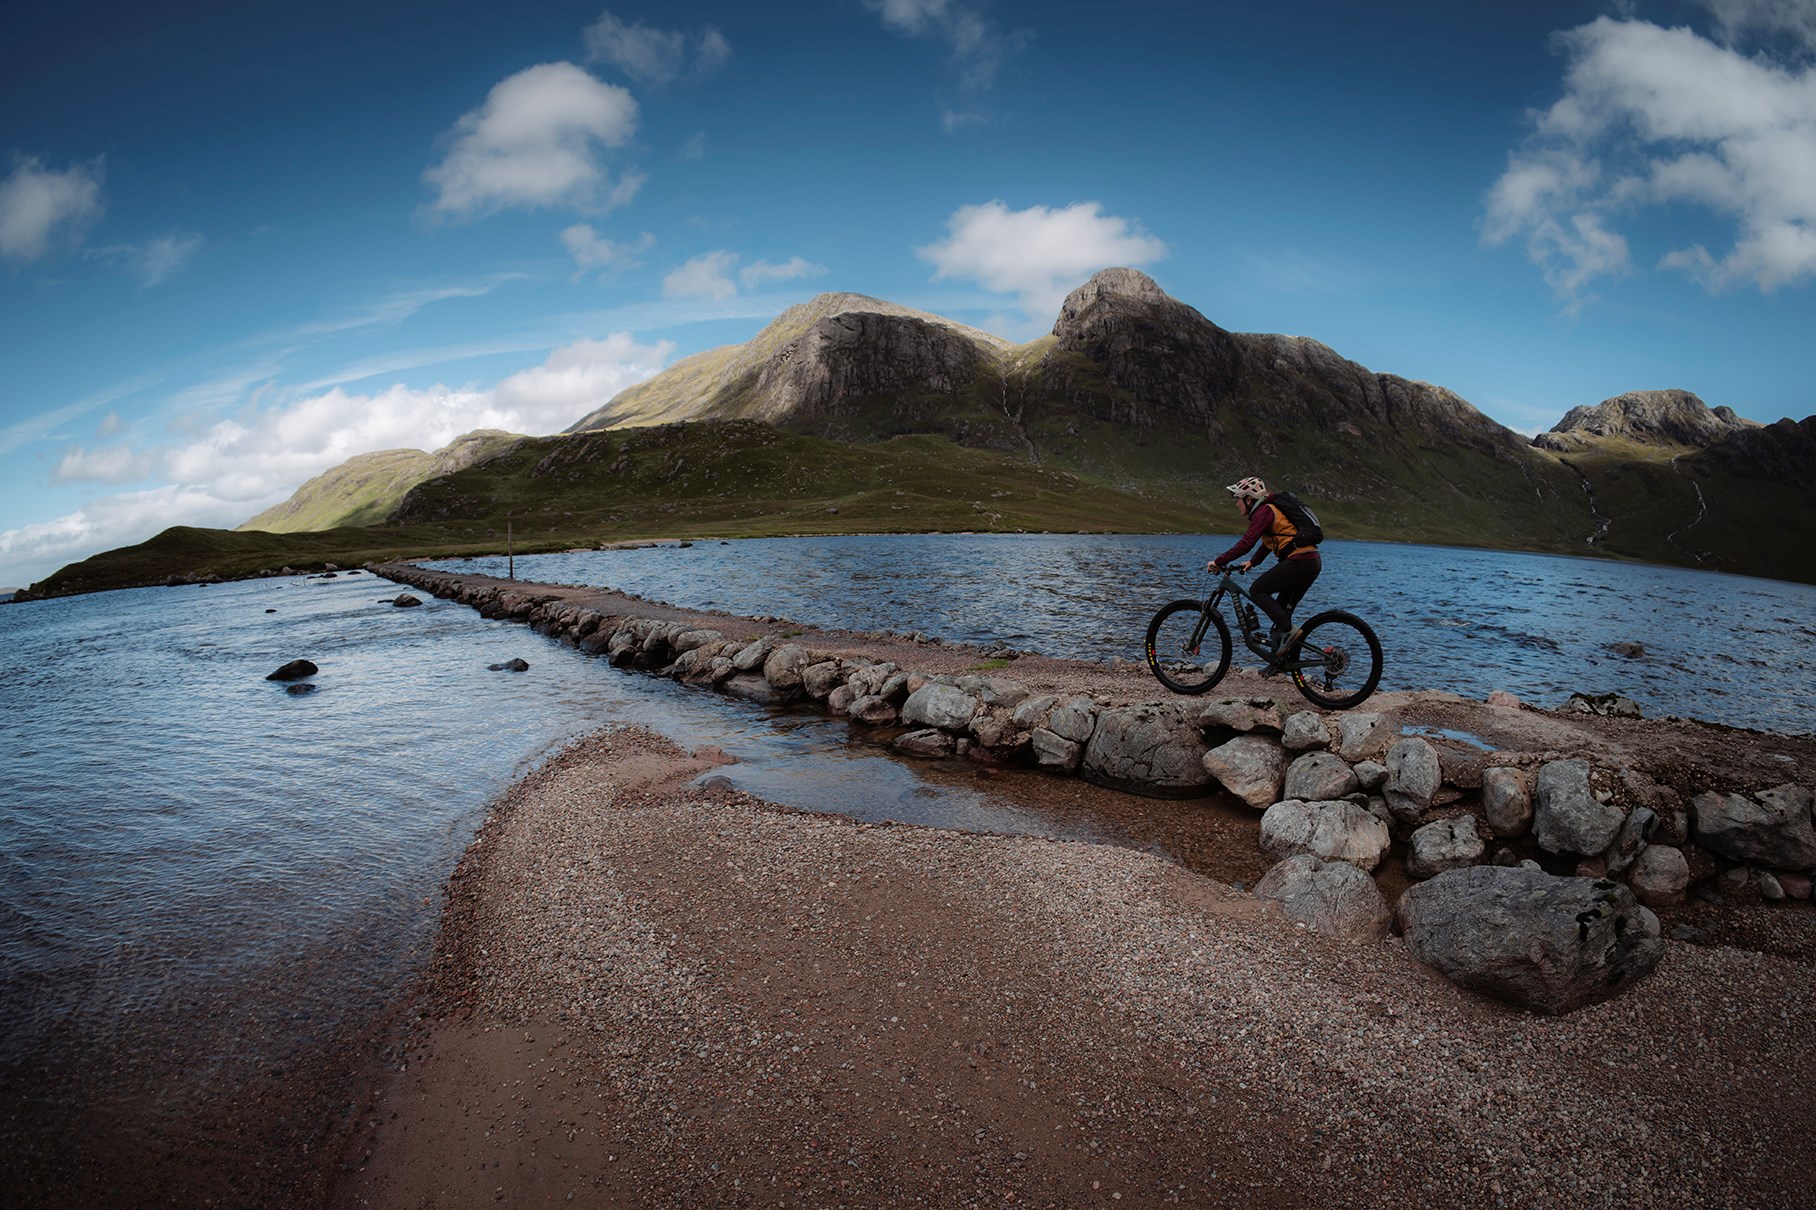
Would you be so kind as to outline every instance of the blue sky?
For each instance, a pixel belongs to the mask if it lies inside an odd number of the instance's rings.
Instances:
[[[1371,368],[1446,385],[1504,424],[1530,433],[1622,390],[1680,386],[1759,421],[1810,415],[1816,359],[1816,0],[1491,4],[1099,4],[994,0],[798,0],[786,3],[131,5],[78,1],[0,17],[0,586],[26,584],[73,560],[183,524],[232,527],[354,453],[405,446],[430,449],[478,426],[551,433],[683,355],[747,338],[784,307],[828,289],[868,293],[1026,340],[1048,330],[1064,293],[1102,266],[1135,265],[1226,329],[1310,335]]]

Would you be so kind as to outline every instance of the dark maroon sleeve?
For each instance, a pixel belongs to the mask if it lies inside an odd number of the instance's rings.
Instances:
[[[1247,530],[1239,541],[1214,561],[1220,564],[1228,564],[1249,551],[1268,529],[1273,511],[1271,504],[1259,503],[1251,511]],[[1264,549],[1261,557],[1265,558],[1267,553]]]

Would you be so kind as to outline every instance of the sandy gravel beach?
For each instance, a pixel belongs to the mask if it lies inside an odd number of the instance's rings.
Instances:
[[[336,1177],[334,1205],[425,1206],[538,1203],[653,1206],[1268,1205],[1808,1205],[1816,1050],[1816,915],[1809,904],[1690,904],[1665,919],[1701,928],[1697,942],[1669,941],[1659,970],[1618,999],[1559,1018],[1538,1017],[1462,992],[1409,958],[1399,940],[1348,944],[1305,932],[1232,885],[1268,868],[1241,819],[1210,803],[1141,803],[1203,828],[1205,860],[1171,861],[1133,847],[931,830],[791,812],[701,780],[719,756],[687,753],[648,731],[621,727],[581,740],[504,796],[453,876],[436,956],[393,1069],[377,1078]],[[1683,724],[1627,724],[1490,708],[1433,695],[1385,705],[1471,728],[1498,743],[1549,740],[1726,770],[1743,782],[1760,771],[1816,768],[1811,741]],[[1017,661],[1017,678],[1063,682],[1110,699],[1155,697],[1132,671]],[[1029,773],[1004,793],[1111,794]]]

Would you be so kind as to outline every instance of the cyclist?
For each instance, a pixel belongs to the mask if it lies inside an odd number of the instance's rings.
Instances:
[[[1254,582],[1250,595],[1272,624],[1269,642],[1275,661],[1301,634],[1296,627],[1288,634],[1291,613],[1321,572],[1321,558],[1315,545],[1299,546],[1296,542],[1298,531],[1283,510],[1270,503],[1274,497],[1260,478],[1250,476],[1226,487],[1249,522],[1244,535],[1234,546],[1207,564],[1207,571],[1218,572],[1260,542],[1264,548],[1241,566],[1247,572],[1265,560],[1270,552],[1277,556],[1276,565]]]

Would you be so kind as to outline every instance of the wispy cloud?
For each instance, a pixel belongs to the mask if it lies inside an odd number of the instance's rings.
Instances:
[[[665,276],[662,295],[666,298],[699,298],[722,301],[735,297],[739,292],[739,282],[747,290],[757,289],[768,283],[824,275],[828,269],[798,256],[779,264],[758,260],[739,268],[740,254],[727,250],[717,250],[694,257]]]
[[[1533,133],[1486,196],[1483,239],[1492,246],[1516,240],[1570,310],[1592,299],[1594,282],[1633,271],[1630,220],[1641,212],[1685,203],[1715,213],[1732,224],[1733,244],[1717,252],[1695,242],[1664,251],[1657,266],[1685,272],[1714,291],[1749,284],[1765,292],[1816,280],[1816,33],[1816,7],[1803,0],[1709,0],[1718,33],[1713,39],[1691,30],[1604,17],[1556,36],[1568,60],[1563,97],[1533,119]],[[1801,49],[1787,56],[1786,36]]]
[[[582,34],[588,51],[588,62],[607,62],[643,84],[664,85],[685,72],[696,77],[707,75],[724,65],[732,54],[731,44],[716,27],[708,26],[696,34],[654,29],[639,23],[626,23],[607,10]]]
[[[903,36],[939,41],[947,48],[959,91],[967,98],[964,106],[943,105],[940,124],[948,132],[989,122],[987,115],[976,111],[974,101],[993,86],[1005,61],[1025,46],[1033,35],[1028,29],[1002,30],[976,6],[955,0],[863,0],[865,7],[880,17],[885,27]]]
[[[575,262],[578,271],[573,275],[576,282],[591,272],[608,275],[641,266],[641,256],[650,250],[656,242],[653,234],[646,232],[633,241],[614,241],[601,235],[589,224],[575,224],[560,232],[561,241]]]
[[[1131,267],[1149,264],[1167,255],[1166,245],[1127,219],[1102,214],[1100,202],[1082,202],[1054,210],[1040,205],[1016,212],[998,199],[984,204],[963,206],[947,219],[948,238],[915,250],[917,256],[936,266],[935,280],[954,278],[972,280],[992,292],[1014,294],[1029,318],[1051,319],[1067,293],[1099,269],[1118,266]]]
[[[638,104],[625,89],[599,81],[574,64],[559,61],[525,69],[494,85],[483,105],[461,117],[449,135],[447,156],[424,172],[424,180],[437,190],[429,212],[456,219],[478,218],[510,207],[559,208],[601,214],[629,203],[646,179],[635,171],[622,171],[614,178],[607,163],[607,151],[626,145],[636,131]]]
[[[0,185],[0,256],[15,263],[33,262],[51,255],[61,243],[74,248],[103,213],[101,187],[105,164],[101,157],[60,170],[50,169],[37,157],[15,157],[14,170]]]
[[[1337,294],[1355,291],[1363,279],[1363,274],[1357,267],[1343,260],[1309,254],[1292,245],[1264,250],[1250,247],[1240,249],[1241,261],[1256,280],[1269,288],[1285,293],[1303,295]]]
[[[118,244],[92,248],[84,254],[91,259],[120,264],[146,288],[157,286],[182,270],[202,248],[204,240],[198,233],[174,232],[135,244]]]

